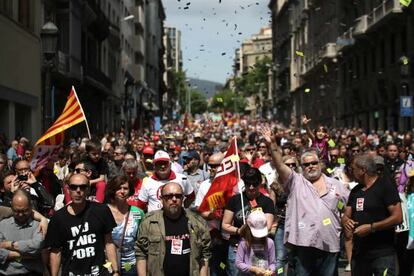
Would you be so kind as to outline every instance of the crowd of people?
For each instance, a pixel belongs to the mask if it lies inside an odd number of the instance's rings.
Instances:
[[[337,275],[340,259],[346,259],[346,270],[355,275],[412,275],[414,259],[414,142],[411,132],[381,131],[366,132],[359,128],[330,128],[315,125],[313,129],[311,119],[303,116],[300,128],[286,127],[276,122],[223,113],[221,117],[205,115],[192,122],[184,121],[166,124],[159,130],[129,131],[122,130],[94,137],[67,139],[56,157],[51,159],[41,168],[31,167],[32,149],[30,141],[23,137],[8,143],[0,137],[0,275],[299,275]],[[234,194],[221,208],[201,211],[200,207],[222,166],[229,143],[234,136],[237,140],[240,194]]]

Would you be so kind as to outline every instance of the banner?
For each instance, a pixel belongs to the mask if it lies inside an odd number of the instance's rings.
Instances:
[[[213,180],[209,190],[208,191],[199,207],[199,211],[202,212],[224,208],[226,204],[231,197],[239,192],[238,186],[239,176],[239,168],[238,170],[239,162],[239,158],[237,150],[237,141],[234,137],[230,142],[229,148],[228,148],[224,158],[221,163],[220,167],[218,167],[216,176]]]

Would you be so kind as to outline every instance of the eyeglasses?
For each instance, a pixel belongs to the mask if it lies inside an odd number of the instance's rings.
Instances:
[[[74,171],[78,174],[82,172],[86,172],[86,170],[82,168],[75,168],[75,170]]]
[[[176,199],[181,200],[183,198],[183,194],[164,194],[166,195],[162,195],[162,198],[166,200],[171,200],[175,197]]]
[[[307,167],[312,166],[310,165],[315,166],[319,164],[319,162],[318,161],[314,161],[312,162],[302,163],[302,166],[306,168]]]
[[[120,152],[114,152],[114,155],[118,155],[116,156],[121,155],[124,153]]]
[[[220,164],[208,164],[208,166],[212,169],[214,169],[222,165]]]
[[[69,184],[68,186],[70,190],[75,191],[79,188],[81,191],[85,191],[88,187],[90,185],[86,184]]]
[[[285,163],[285,165],[291,168],[296,168],[296,163]]]
[[[259,146],[259,148],[266,148],[267,150],[267,146]]]
[[[359,153],[361,151],[357,149],[356,150],[352,150],[353,153]]]

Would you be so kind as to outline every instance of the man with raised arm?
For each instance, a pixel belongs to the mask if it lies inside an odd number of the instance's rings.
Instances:
[[[340,242],[341,222],[340,213],[346,203],[349,193],[338,180],[328,177],[321,172],[321,168],[317,153],[313,150],[303,153],[300,160],[304,175],[297,173],[282,162],[282,154],[274,136],[269,128],[265,127],[261,131],[271,153],[274,164],[284,188],[289,195],[287,203],[284,242],[291,246],[295,271],[295,275],[335,275],[337,270],[337,262],[340,249]]]

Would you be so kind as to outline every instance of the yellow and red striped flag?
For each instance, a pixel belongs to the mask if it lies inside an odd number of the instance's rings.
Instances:
[[[90,138],[89,129],[82,107],[76,94],[75,88],[72,85],[71,91],[69,95],[64,109],[62,113],[59,117],[54,123],[43,135],[36,143],[35,145],[41,145],[39,144],[50,145],[58,145],[62,143],[64,138],[64,131],[69,128],[75,125],[84,121],[86,122],[88,133]]]

